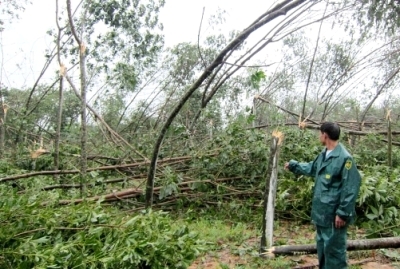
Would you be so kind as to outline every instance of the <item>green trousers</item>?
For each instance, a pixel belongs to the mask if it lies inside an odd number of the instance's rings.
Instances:
[[[347,231],[347,227],[336,229],[332,223],[332,227],[325,227],[317,226],[317,233],[316,238],[319,266],[320,269],[347,269],[346,247]]]

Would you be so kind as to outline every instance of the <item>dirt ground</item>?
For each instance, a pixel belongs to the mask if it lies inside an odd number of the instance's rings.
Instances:
[[[242,260],[240,257],[230,254],[229,251],[222,251],[216,255],[211,256],[203,257],[194,262],[188,269],[222,269],[221,264],[226,265],[233,269],[239,264],[246,264],[246,261]],[[395,266],[391,264],[391,262],[387,260],[383,260],[379,258],[367,258],[360,260],[350,259],[349,261],[351,265],[358,265],[363,269],[399,269],[400,267],[399,265]],[[311,269],[318,268],[318,260],[314,257],[306,256],[302,256],[297,260],[298,265],[292,268],[296,269]]]
[[[248,259],[230,253],[228,248],[212,254],[209,254],[196,260],[188,269],[224,269],[227,267],[232,268],[237,268],[238,265],[245,265],[249,263]],[[349,258],[349,264],[359,266],[356,268],[367,269],[400,269],[400,263],[393,264],[389,259],[380,254],[378,254],[374,251],[369,251],[362,254],[359,259]],[[311,269],[318,268],[318,261],[315,255],[300,255],[302,256],[285,257],[288,259],[295,262],[297,265],[292,269]],[[254,243],[255,239],[251,239],[252,243]],[[222,263],[225,267],[221,267]]]
[[[390,261],[377,256],[377,257],[366,258],[364,259],[358,260],[354,259],[350,259],[349,262],[350,265],[358,265],[363,269],[375,269],[379,268],[384,269],[396,269],[400,267],[396,267],[392,266]],[[302,262],[305,262],[293,268],[296,268],[294,269],[313,268],[318,268],[318,261],[316,258],[307,256],[303,256],[302,258]]]
[[[210,252],[206,255],[197,259],[188,269],[206,269],[249,268],[269,268],[271,267],[252,265],[257,258],[250,255],[239,255],[232,250],[232,246],[226,245],[218,251],[212,253]],[[349,264],[354,265],[349,268],[366,269],[400,269],[400,249],[393,249],[386,252],[380,250],[354,251],[348,252]],[[290,222],[280,222],[274,234],[274,242],[280,244],[288,245],[309,244],[315,242],[315,230],[312,225],[294,225]],[[294,269],[305,269],[318,268],[318,261],[316,255],[300,255],[298,256],[288,256],[284,257],[284,261],[289,261],[295,263]],[[361,239],[365,238],[365,231],[352,226],[349,230],[349,239]],[[260,238],[251,236],[241,245],[254,250],[259,248]],[[391,253],[397,259],[395,262],[388,258],[384,253]],[[277,266],[275,267],[283,268],[284,265]]]

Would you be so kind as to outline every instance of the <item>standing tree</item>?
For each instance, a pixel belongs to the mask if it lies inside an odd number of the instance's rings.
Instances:
[[[57,36],[56,42],[57,50],[57,58],[60,69],[59,78],[59,95],[57,115],[57,121],[54,146],[54,169],[57,170],[59,169],[59,163],[60,149],[59,151],[61,134],[62,124],[63,100],[64,102],[64,79],[66,75],[66,69],[64,65],[61,60],[61,44],[60,42],[63,29],[61,27],[59,21],[59,0],[56,0],[56,14]]]
[[[86,183],[87,161],[87,126],[86,103],[87,90],[86,77],[86,44],[82,41],[86,31],[85,27],[86,13],[84,10],[83,13],[81,30],[81,34],[82,35],[78,36],[73,19],[71,8],[71,0],[67,0],[67,9],[69,25],[72,34],[77,44],[79,53],[80,79],[80,84],[81,92],[80,90],[81,108],[81,158],[80,165],[81,187],[81,195],[82,197],[86,195]],[[62,104],[60,101],[60,105]]]

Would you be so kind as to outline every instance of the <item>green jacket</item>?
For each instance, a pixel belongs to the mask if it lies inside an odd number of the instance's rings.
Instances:
[[[349,224],[354,223],[355,213],[355,204],[358,194],[361,182],[361,177],[358,171],[355,163],[352,157],[340,142],[331,153],[325,159],[326,149],[318,155],[314,161],[309,163],[302,163],[292,160],[289,163],[289,170],[296,174],[309,176],[315,178],[315,182],[313,195],[311,216],[313,223],[320,226],[331,227],[334,222],[336,214]]]

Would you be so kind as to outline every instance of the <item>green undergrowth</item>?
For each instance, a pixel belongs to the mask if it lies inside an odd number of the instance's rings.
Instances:
[[[177,222],[167,213],[161,211],[155,212],[145,212],[129,215],[111,206],[102,206],[98,203],[83,203],[79,205],[61,207],[43,206],[44,201],[49,202],[46,197],[18,195],[12,189],[5,186],[0,186],[1,197],[0,216],[0,246],[2,250],[0,261],[0,268],[167,268],[186,268],[206,247],[205,241],[199,238],[198,233],[191,231],[185,223]]]
[[[262,206],[263,192],[265,188],[267,163],[269,156],[269,145],[272,129],[267,131],[245,128],[241,121],[231,123],[223,132],[216,133],[212,140],[208,140],[195,147],[182,152],[193,157],[190,162],[162,167],[156,178],[155,185],[160,190],[155,195],[155,204],[169,203],[174,210],[191,208],[198,211],[206,207],[216,208],[216,215],[220,211],[229,212],[228,220],[234,217],[238,222],[249,223],[252,215],[263,216],[258,209]],[[355,145],[348,144],[345,134],[342,141],[354,157],[362,175],[362,184],[357,204],[357,224],[367,230],[369,237],[396,236],[400,234],[400,188],[397,187],[400,180],[400,147],[393,147],[393,168],[386,166],[387,154],[387,146],[377,134],[358,138]],[[279,127],[278,129],[286,135],[279,156],[279,176],[276,209],[277,216],[282,219],[299,220],[305,223],[309,222],[314,181],[311,177],[295,176],[283,169],[284,163],[292,158],[304,162],[312,161],[322,149],[317,136],[318,131]],[[146,166],[131,172],[145,176],[139,179],[129,179],[130,174],[122,175],[113,171],[90,171],[85,180],[89,183],[86,196],[102,195],[132,187],[145,188]],[[41,193],[44,187],[59,184],[73,184],[78,185],[80,181],[79,174],[62,175],[58,178],[43,175],[4,183],[14,186],[16,190],[28,193]],[[33,169],[22,157],[15,162],[0,159],[0,176],[4,177],[11,174],[20,174],[29,171],[20,169]],[[57,189],[45,191],[52,201],[59,199],[76,199],[81,197],[79,188]],[[127,202],[120,201],[119,206],[130,208],[144,208],[144,196],[139,196]],[[35,160],[35,170],[45,167],[49,169],[52,159],[51,155],[45,155]],[[78,164],[63,156],[65,169],[77,168]],[[123,182],[106,184],[105,181],[123,177]],[[68,150],[69,157],[79,152],[72,148]],[[116,150],[111,153],[118,157],[123,153]],[[89,165],[96,166],[91,161]],[[185,185],[185,181],[192,182]]]
[[[58,206],[58,200],[81,198],[80,189],[58,189],[42,191],[43,187],[56,184],[79,184],[79,175],[40,176],[5,182],[0,187],[0,226],[1,246],[4,251],[0,258],[0,268],[130,268],[134,267],[141,268],[185,268],[194,261],[201,263],[205,257],[214,255],[222,268],[231,265],[222,258],[218,261],[219,255],[227,252],[236,259],[238,268],[289,268],[295,261],[282,258],[271,261],[259,259],[258,254],[263,202],[263,192],[265,188],[270,132],[249,129],[233,124],[224,133],[216,134],[213,140],[205,142],[194,152],[188,154],[194,157],[188,162],[162,167],[162,171],[158,173],[155,184],[159,191],[155,196],[155,206],[165,211],[126,213],[125,211],[144,207],[144,197],[140,196],[110,204],[96,203],[84,203],[72,206]],[[354,156],[362,176],[362,184],[356,207],[358,217],[356,223],[362,233],[355,231],[349,238],[371,238],[400,235],[400,187],[400,151],[398,147],[393,148],[393,167],[389,168],[385,163],[387,149],[378,136],[368,136],[358,139],[356,146],[345,145]],[[286,135],[280,154],[278,189],[276,201],[276,245],[293,244],[305,244],[314,242],[313,229],[309,228],[313,183],[313,178],[295,176],[283,169],[284,162],[293,159],[305,162],[312,161],[322,148],[314,131],[280,128]],[[127,181],[130,171],[111,171],[91,171],[85,180],[90,183],[86,196],[102,195],[132,187],[143,188],[145,179]],[[31,172],[33,163],[36,170],[51,164],[51,155],[39,157],[34,163],[0,161],[0,177]],[[124,177],[124,182],[104,184],[106,180]],[[78,164],[65,161],[64,168],[71,169]],[[140,174],[146,173],[145,167],[130,172]],[[128,173],[122,177],[120,172]],[[191,181],[185,186],[184,181]]]
[[[261,208],[241,207],[232,206],[228,203],[222,203],[219,208],[210,207],[199,210],[157,211],[141,212],[130,214],[114,206],[97,203],[86,203],[68,206],[54,206],[51,200],[56,198],[43,194],[33,195],[33,193],[17,194],[13,188],[2,185],[0,191],[2,196],[0,210],[0,239],[2,251],[0,262],[0,268],[189,268],[207,268],[206,265],[212,263],[218,268],[290,268],[303,262],[299,257],[278,257],[274,259],[259,258],[261,227]],[[277,219],[275,223],[274,244],[279,245],[309,244],[314,242],[314,228],[309,224],[299,221]],[[349,239],[365,238],[366,233],[364,228],[353,227],[349,232]],[[368,252],[358,254],[360,258],[369,256]],[[242,210],[242,215],[236,213]]]

